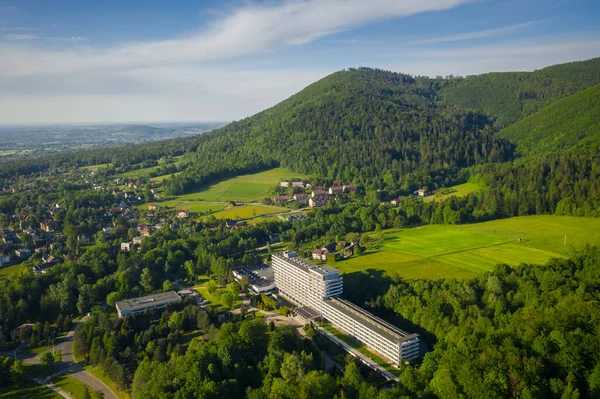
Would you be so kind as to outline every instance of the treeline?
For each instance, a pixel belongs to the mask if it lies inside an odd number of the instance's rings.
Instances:
[[[513,268],[506,265],[498,265],[492,273],[487,273],[471,280],[459,281],[453,279],[404,281],[391,286],[383,299],[385,307],[394,311],[424,331],[423,337],[431,337],[432,350],[426,354],[419,368],[406,367],[400,378],[403,386],[410,390],[410,397],[471,398],[600,398],[600,271],[600,248],[594,247],[582,251],[571,259],[554,259],[544,266],[534,265],[522,265]]]

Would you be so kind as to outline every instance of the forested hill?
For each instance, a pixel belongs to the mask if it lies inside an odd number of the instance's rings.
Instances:
[[[405,184],[411,173],[424,173],[467,167],[484,162],[506,161],[513,157],[513,145],[495,136],[489,120],[483,115],[461,110],[453,106],[440,103],[436,100],[439,90],[448,80],[417,77],[372,69],[362,68],[337,72],[311,85],[285,101],[272,108],[199,137],[198,157],[200,161],[175,179],[166,182],[174,193],[184,190],[206,171],[207,165],[237,164],[242,160],[251,163],[276,163],[299,172],[331,178],[338,178],[373,187],[396,184]]]
[[[556,65],[532,72],[522,72],[490,73],[459,79],[443,88],[441,92],[445,101],[463,108],[485,113],[495,119],[495,125],[499,128],[505,127],[525,117],[534,113],[555,101],[600,83],[600,57],[590,60]]]
[[[518,145],[518,151],[525,155],[540,154],[565,150],[590,149],[597,152],[600,147],[600,84],[593,87],[551,104],[540,111],[500,131],[497,135]]]

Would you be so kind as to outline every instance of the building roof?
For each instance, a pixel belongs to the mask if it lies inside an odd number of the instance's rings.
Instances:
[[[181,301],[181,297],[174,291],[169,291],[136,298],[128,299],[116,302],[116,305],[122,312],[126,310],[141,310],[149,308],[152,308],[177,301],[177,302]]]
[[[387,339],[393,342],[401,342],[418,337],[418,334],[410,334],[377,317],[372,314],[348,301],[338,298],[334,298],[326,300],[324,302],[354,320],[354,321],[375,332]]]
[[[295,194],[294,197],[296,197],[307,198],[309,195],[305,193],[297,193],[299,194]]]
[[[275,196],[275,198],[274,196],[275,200],[287,200],[290,198],[287,196]]]
[[[320,275],[324,275],[332,273],[340,273],[337,269],[327,265],[315,265],[315,264],[297,256],[296,256],[295,252],[275,254],[274,253],[273,257],[277,257],[286,261],[290,264],[295,266],[299,268],[305,272],[312,272]]]

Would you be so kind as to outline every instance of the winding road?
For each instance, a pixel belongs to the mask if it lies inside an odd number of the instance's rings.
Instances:
[[[85,317],[74,323],[71,329],[65,337],[61,338],[55,342],[54,350],[61,350],[62,361],[52,365],[55,372],[52,376],[42,379],[34,379],[39,383],[46,385],[49,384],[50,379],[60,374],[64,374],[69,375],[82,382],[91,389],[102,394],[105,399],[119,399],[117,395],[103,382],[89,373],[80,365],[74,360],[72,347],[75,330],[78,324],[84,322],[86,318]],[[34,355],[22,354],[17,351],[16,355],[18,359],[28,364],[39,364],[41,353]],[[14,357],[14,352],[5,352],[0,354],[7,356]],[[64,397],[70,398],[69,394],[65,395],[59,390],[54,390]]]

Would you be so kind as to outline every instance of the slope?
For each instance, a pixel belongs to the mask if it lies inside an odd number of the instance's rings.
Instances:
[[[590,60],[556,65],[532,72],[517,72],[491,73],[455,79],[449,84],[442,87],[441,94],[445,102],[456,105],[462,108],[484,113],[496,119],[496,127],[503,128],[523,118],[534,113],[555,101],[600,83],[600,57]]]
[[[600,147],[600,84],[556,102],[544,108],[540,111],[500,131],[498,136],[518,144],[517,150],[524,155],[531,155],[570,150],[590,149],[596,152]]]

